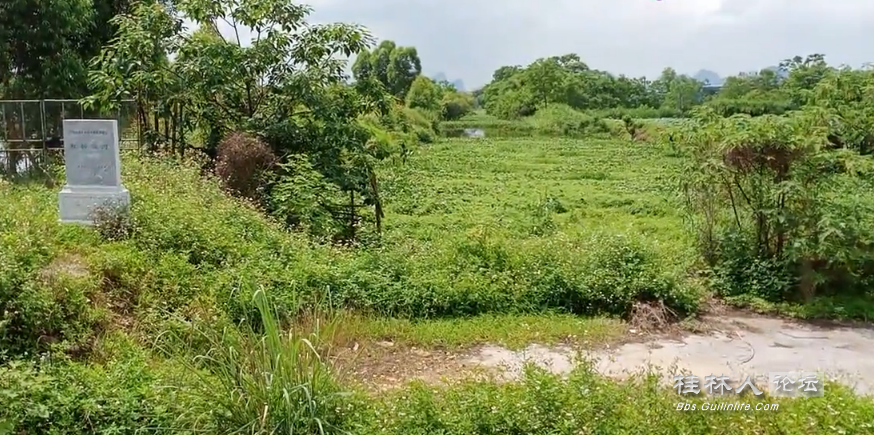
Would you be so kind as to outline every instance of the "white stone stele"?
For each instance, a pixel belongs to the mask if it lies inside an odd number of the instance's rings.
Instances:
[[[117,120],[63,120],[64,152],[67,182],[59,194],[60,222],[65,223],[72,223],[93,225],[91,215],[94,209],[99,206],[130,206],[130,192],[121,184],[120,161]]]

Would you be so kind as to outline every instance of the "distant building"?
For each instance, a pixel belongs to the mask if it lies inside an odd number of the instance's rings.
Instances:
[[[716,94],[722,89],[723,85],[721,84],[716,85],[708,84],[704,84],[701,89],[698,100],[702,101],[708,97]]]
[[[702,86],[702,90],[705,95],[711,95],[717,93],[722,89],[723,85],[721,84],[715,85],[709,84],[705,84]]]

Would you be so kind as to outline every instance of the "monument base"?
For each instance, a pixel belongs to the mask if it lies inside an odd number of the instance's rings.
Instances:
[[[130,206],[130,193],[124,186],[112,187],[80,186],[65,185],[59,194],[60,222],[65,223],[73,223],[87,225],[94,225],[91,215],[94,209],[100,206]]]

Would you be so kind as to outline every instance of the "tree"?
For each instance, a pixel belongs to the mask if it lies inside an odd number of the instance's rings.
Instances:
[[[9,0],[0,3],[0,90],[6,89],[6,98],[78,98],[87,95],[87,64],[113,36],[116,28],[109,23],[117,14],[127,11],[130,6],[130,0],[47,0],[41,1]]]
[[[5,91],[4,98],[75,98],[83,95],[86,90],[87,59],[82,56],[90,31],[94,26],[94,14],[92,2],[88,0],[46,0],[42,1],[16,0],[5,0],[0,5],[0,89]]]
[[[430,111],[438,111],[440,108],[440,101],[444,92],[438,85],[428,78],[420,75],[415,79],[406,96],[406,103],[409,108],[421,108]]]
[[[524,68],[520,66],[502,66],[496,70],[493,74],[493,82],[503,81],[520,72],[523,71]]]
[[[779,66],[779,70],[788,74],[784,86],[790,94],[794,102],[800,106],[808,103],[812,97],[812,92],[815,86],[829,74],[834,69],[826,63],[824,54],[812,54],[803,58],[799,56],[784,60]]]
[[[752,294],[772,301],[798,297],[809,301],[820,287],[845,292],[855,290],[867,292],[870,284],[855,271],[866,270],[870,261],[872,233],[866,217],[873,211],[867,202],[853,201],[854,192],[871,173],[871,161],[845,149],[837,152],[824,147],[832,120],[819,108],[812,106],[785,116],[766,115],[757,117],[740,115],[724,118],[705,108],[688,124],[673,133],[682,140],[688,159],[681,175],[691,216],[698,232],[701,252],[713,268],[715,287],[725,295]]]
[[[440,103],[441,107],[441,117],[445,120],[457,120],[472,112],[475,104],[474,97],[470,94],[458,92],[445,92]]]
[[[338,193],[321,192],[320,205],[348,224],[346,234],[353,237],[360,218],[357,207],[368,205],[374,207],[378,227],[381,211],[375,168],[376,161],[385,156],[381,149],[371,146],[371,133],[358,122],[361,115],[386,109],[381,93],[364,82],[352,86],[346,85],[345,62],[336,55],[350,56],[367,48],[372,39],[366,29],[346,24],[310,25],[304,20],[311,11],[309,7],[281,0],[176,0],[172,9],[156,1],[141,2],[131,14],[116,17],[112,22],[119,27],[118,35],[95,60],[91,81],[95,94],[88,99],[91,104],[110,106],[123,97],[134,97],[150,112],[141,114],[148,120],[152,116],[168,118],[183,139],[196,132],[207,134],[206,152],[214,157],[218,140],[232,132],[247,132],[265,140],[275,154],[287,158],[303,156],[325,181],[333,185]],[[219,21],[227,22],[235,32],[229,40],[215,30]],[[202,30],[189,35],[182,27],[183,18],[197,23]],[[242,27],[252,29],[253,41],[248,47],[238,36]],[[273,210],[288,210],[275,202],[282,199],[274,196]],[[280,171],[276,174],[280,179],[296,175]]]
[[[537,107],[552,104],[563,104],[579,110],[618,108],[634,108],[644,106],[661,106],[667,87],[662,94],[655,92],[650,82],[644,78],[634,79],[623,76],[616,77],[607,72],[592,69],[575,54],[567,54],[534,60],[528,67],[513,66],[503,66],[494,72],[492,81],[477,94],[488,112],[497,116],[507,119],[534,113]]]
[[[371,52],[365,50],[359,54],[351,70],[356,80],[364,80],[373,79],[379,82],[396,97],[403,100],[416,78],[421,75],[422,68],[420,59],[414,47],[399,47],[392,41],[387,40],[380,43],[378,47]]]
[[[683,112],[687,111],[700,102],[701,91],[703,84],[694,78],[685,75],[681,75],[674,78],[668,86],[667,92],[664,97],[663,107],[674,109]]]

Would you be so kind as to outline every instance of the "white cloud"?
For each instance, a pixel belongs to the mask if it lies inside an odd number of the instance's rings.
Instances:
[[[478,0],[309,0],[316,12],[309,18],[313,22],[352,22],[365,25],[380,39],[391,39],[402,45],[412,45],[418,49],[426,74],[445,73],[450,79],[461,78],[470,86],[482,85],[489,80],[493,71],[502,65],[527,64],[540,57],[576,52],[590,67],[631,75],[656,76],[666,65],[688,74],[707,68],[723,75],[774,65],[784,58],[818,52],[826,54],[829,62],[857,66],[874,59],[874,46],[866,43],[874,38],[874,0],[860,0],[647,0],[505,0],[501,2]]]

